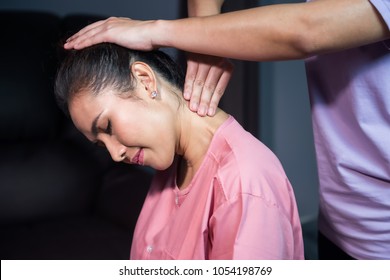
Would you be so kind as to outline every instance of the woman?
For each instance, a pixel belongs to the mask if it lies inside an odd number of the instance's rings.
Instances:
[[[158,171],[146,199],[135,229],[131,251],[131,259],[303,259],[303,242],[298,212],[292,188],[277,158],[259,141],[243,129],[233,117],[219,109],[214,117],[201,117],[190,110],[182,97],[182,87],[185,78],[167,55],[160,51],[144,52],[134,51],[112,44],[100,44],[78,51],[71,51],[59,69],[56,81],[56,96],[61,106],[68,110],[74,124],[91,142],[106,146],[114,161],[150,166]]]

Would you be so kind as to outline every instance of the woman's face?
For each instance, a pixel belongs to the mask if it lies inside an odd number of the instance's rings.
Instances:
[[[106,89],[97,96],[93,96],[88,92],[83,92],[71,100],[69,104],[69,109],[71,117],[76,127],[92,142],[103,145],[106,147],[114,161],[121,161],[131,164],[147,165],[158,170],[163,170],[167,168],[172,164],[178,139],[175,122],[176,116],[172,111],[159,100],[151,98],[149,94],[146,90],[137,93],[137,97],[122,98],[114,94],[112,90]]]

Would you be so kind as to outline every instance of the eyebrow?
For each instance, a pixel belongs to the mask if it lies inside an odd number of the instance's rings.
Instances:
[[[98,133],[98,129],[97,124],[100,117],[102,113],[103,112],[99,113],[93,121],[91,127],[91,131],[94,137],[96,137]]]

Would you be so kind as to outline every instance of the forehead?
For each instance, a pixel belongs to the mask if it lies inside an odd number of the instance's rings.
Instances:
[[[79,93],[70,100],[68,105],[71,118],[77,129],[81,131],[82,133],[87,134],[91,133],[91,126],[97,117],[100,116],[107,106],[111,103],[110,100],[116,98],[111,94],[102,94],[95,96],[90,92],[84,91]]]
[[[89,90],[82,90],[71,97],[68,103],[68,104],[69,111],[72,117],[74,115],[78,116],[81,111],[84,111],[92,108],[96,106],[99,100],[98,96],[94,96]]]
[[[81,110],[87,111],[95,109],[105,104],[110,103],[117,97],[113,91],[114,90],[107,89],[101,90],[98,94],[94,94],[91,90],[87,89],[83,89],[75,94],[69,101],[68,107],[71,114],[73,113],[76,114]]]

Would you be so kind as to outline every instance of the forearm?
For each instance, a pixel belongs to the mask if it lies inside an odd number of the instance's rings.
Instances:
[[[285,59],[299,56],[298,50],[294,46],[295,37],[287,21],[285,12],[279,11],[281,6],[262,7],[206,17],[182,19],[174,21],[166,21],[162,20],[156,22],[156,30],[153,44],[157,46],[168,46],[192,52],[246,60],[270,60],[276,58]]]
[[[315,2],[266,6],[208,17],[183,19],[175,21],[157,21],[155,25],[155,35],[153,43],[157,46],[168,46],[178,48],[187,51],[246,60],[278,60],[303,58],[311,55],[353,47],[381,40],[389,36],[389,32],[379,16],[369,2],[365,0],[320,0]]]

